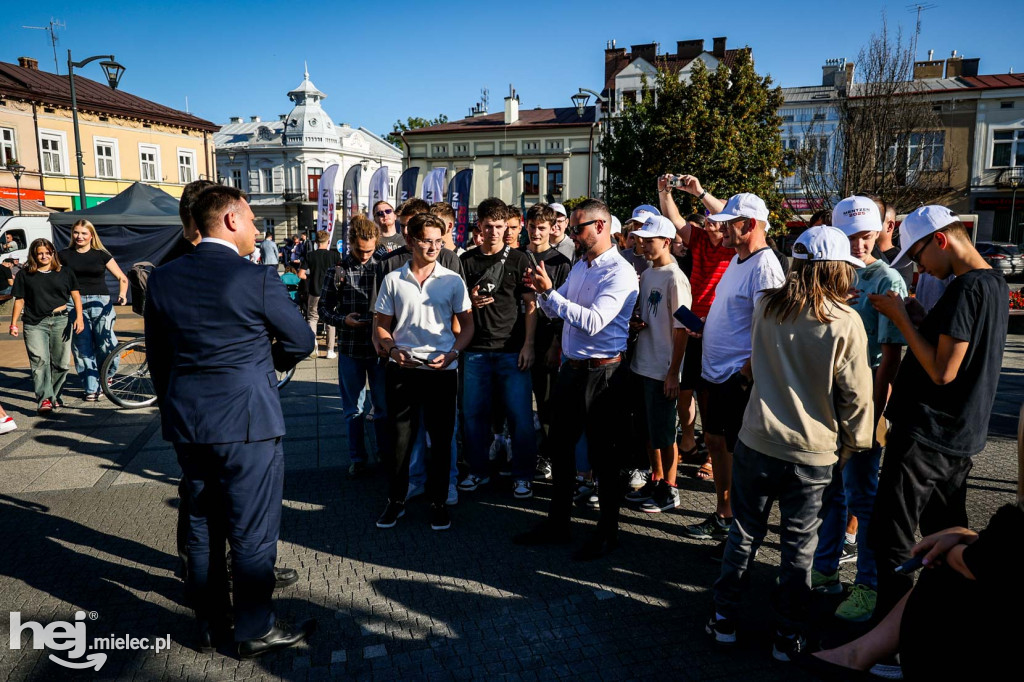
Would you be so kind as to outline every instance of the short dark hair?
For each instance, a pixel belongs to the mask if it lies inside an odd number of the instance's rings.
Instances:
[[[532,221],[536,223],[541,223],[545,222],[553,226],[556,221],[559,214],[546,203],[539,203],[530,207],[527,211],[526,218],[527,222]]]
[[[606,204],[601,200],[592,198],[588,198],[583,201],[572,209],[575,212],[580,212],[585,214],[602,213],[609,216],[610,221],[610,212]]]
[[[218,218],[227,212],[236,210],[238,202],[248,199],[246,193],[233,187],[212,183],[192,199],[190,206],[190,212],[197,228],[203,236],[207,236],[210,228]]]
[[[432,215],[439,217],[443,220],[449,220],[454,223],[456,217],[455,212],[452,206],[446,202],[436,202],[430,205],[429,212]]]
[[[500,221],[507,220],[510,216],[508,205],[500,199],[495,197],[491,197],[484,200],[478,205],[477,212],[477,222],[485,220],[491,220]]]
[[[437,228],[444,234],[446,227],[443,221],[439,217],[425,213],[420,213],[413,216],[406,228],[408,236],[422,240],[424,232],[427,227],[433,227]]]
[[[401,204],[398,210],[399,217],[409,217],[421,214],[428,213],[430,205],[425,200],[413,197],[409,199]]]
[[[179,217],[184,228],[188,226],[188,220],[192,218],[191,211],[191,207],[197,195],[207,188],[217,184],[209,180],[201,179],[187,184],[184,188],[181,196],[179,200]]]
[[[509,204],[508,209],[509,214],[506,220],[517,219],[522,223],[522,214],[519,208]]]
[[[694,213],[686,216],[685,221],[695,223],[702,227],[706,227],[706,221],[705,216],[698,213]]]

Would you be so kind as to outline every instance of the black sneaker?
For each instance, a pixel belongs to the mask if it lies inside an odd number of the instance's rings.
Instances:
[[[733,520],[719,517],[714,512],[703,522],[698,524],[688,525],[683,527],[683,532],[689,537],[695,539],[715,539],[722,540],[728,537]]]
[[[542,480],[549,481],[553,479],[552,469],[550,461],[545,458],[539,457],[538,460],[534,476],[534,480]]]
[[[437,531],[446,530],[451,527],[450,515],[446,504],[432,504],[430,510],[430,517],[431,529]]]
[[[713,613],[705,627],[705,631],[714,638],[717,643],[725,645],[734,645],[736,642],[736,630],[733,621],[729,619],[720,619]]]
[[[800,655],[806,648],[806,641],[804,637],[797,633],[778,630],[775,636],[772,654],[774,659],[783,662],[789,662]]]
[[[852,562],[856,562],[858,555],[858,546],[856,542],[852,543],[847,542],[843,544],[841,556],[839,562],[840,564]]]
[[[377,527],[383,529],[395,527],[398,519],[405,515],[405,503],[392,501],[389,500],[388,504],[384,512],[376,523]]]
[[[625,499],[628,503],[641,504],[652,499],[659,485],[660,481],[655,481],[649,480],[638,489],[631,490],[625,494]]]

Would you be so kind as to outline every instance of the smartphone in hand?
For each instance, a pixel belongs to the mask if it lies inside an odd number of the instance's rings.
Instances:
[[[684,305],[674,312],[672,316],[693,333],[698,334],[702,333],[704,328],[705,322],[693,313],[688,307]]]

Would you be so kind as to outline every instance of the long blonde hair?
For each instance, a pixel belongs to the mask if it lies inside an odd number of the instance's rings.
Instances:
[[[89,221],[85,219],[80,219],[73,224],[72,229],[72,236],[75,228],[84,227],[88,229],[91,235],[90,247],[98,250],[107,251],[103,245],[99,237],[95,226]]]
[[[816,319],[823,324],[835,319],[833,312],[837,304],[844,304],[856,277],[854,266],[842,261],[813,261],[793,258],[791,271],[782,286],[768,291],[765,296],[766,303],[764,313],[766,319],[773,314],[778,322],[783,322],[790,318],[794,319],[805,309],[809,308]]]

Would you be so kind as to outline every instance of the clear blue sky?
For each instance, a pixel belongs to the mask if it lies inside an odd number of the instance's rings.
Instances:
[[[620,46],[659,41],[663,52],[674,52],[676,40],[703,38],[709,50],[714,36],[728,36],[728,47],[752,46],[756,68],[786,87],[820,83],[820,67],[828,57],[854,58],[887,13],[889,24],[912,34],[916,18],[904,0],[889,3],[872,0],[846,4],[800,0],[782,3],[750,2],[621,1],[480,3],[451,0],[444,2],[263,2],[176,0],[165,4],[81,1],[75,2],[9,3],[0,17],[0,61],[13,62],[25,55],[37,58],[45,70],[55,69],[47,32],[22,29],[22,25],[44,26],[52,16],[67,23],[58,34],[60,73],[66,74],[66,52],[70,47],[76,60],[92,55],[113,53],[127,68],[121,89],[182,110],[188,97],[190,112],[217,123],[226,123],[231,115],[273,118],[291,109],[285,93],[301,82],[304,60],[308,61],[312,81],[329,96],[324,105],[333,119],[386,134],[396,119],[410,116],[462,118],[478,99],[482,87],[490,88],[491,112],[500,111],[510,83],[515,84],[523,107],[571,106],[569,98],[580,86],[600,91],[603,79],[603,49],[610,38]],[[1020,0],[975,0],[970,3],[935,0],[936,7],[923,13],[918,59],[925,59],[928,48],[944,59],[954,49],[966,57],[980,57],[980,73],[1024,71],[1024,50],[1019,46],[1024,24]],[[91,63],[82,74],[102,81],[100,68]]]

